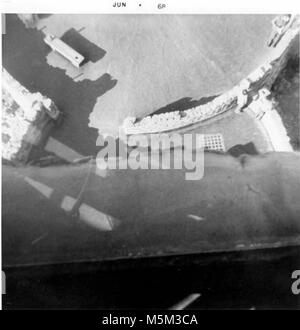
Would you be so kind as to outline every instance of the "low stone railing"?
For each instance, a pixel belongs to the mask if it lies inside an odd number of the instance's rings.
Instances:
[[[185,111],[175,111],[156,115],[148,116],[139,121],[135,122],[135,118],[130,117],[125,120],[123,125],[126,134],[154,133],[164,131],[174,130],[184,126],[190,125],[198,122],[207,120],[216,116],[237,106],[237,97],[228,93],[229,94],[224,94],[216,98],[211,102]]]
[[[253,100],[247,107],[247,112],[256,119],[259,126],[263,131],[264,134],[271,145],[274,151],[285,152],[289,152],[293,151],[287,132],[282,119],[279,114],[277,110],[278,104],[272,97],[271,93],[268,89],[264,88],[259,90],[257,96]]]

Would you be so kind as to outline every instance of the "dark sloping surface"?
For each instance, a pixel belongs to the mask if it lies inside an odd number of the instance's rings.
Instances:
[[[185,181],[183,171],[163,170],[127,170],[110,172],[106,178],[95,175],[91,175],[83,196],[83,202],[94,208],[121,221],[111,232],[104,232],[92,227],[75,217],[69,216],[59,207],[65,195],[77,197],[88,172],[87,166],[39,169],[31,168],[16,171],[4,166],[3,171],[2,231],[3,235],[3,265],[69,262],[153,256],[188,253],[197,253],[271,247],[300,244],[299,199],[300,188],[299,155],[282,153],[255,157],[249,156],[241,162],[229,156],[207,155],[204,178],[198,181]],[[24,175],[53,189],[50,198],[45,197],[32,186],[23,180]]]

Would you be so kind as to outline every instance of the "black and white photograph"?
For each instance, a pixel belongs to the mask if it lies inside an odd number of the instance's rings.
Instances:
[[[116,310],[192,311],[212,309],[300,309],[300,221],[299,46],[300,15],[291,12],[269,13],[167,13],[169,2],[155,3],[156,13],[143,10],[146,1],[131,3],[110,1],[111,13],[2,12],[2,224],[2,310],[37,309],[110,310],[102,325],[128,325],[136,328],[138,319],[120,319],[112,313]],[[172,319],[184,324],[200,322],[191,312],[186,319]],[[143,321],[161,325],[167,319],[153,315]],[[129,3],[137,12],[126,11]]]

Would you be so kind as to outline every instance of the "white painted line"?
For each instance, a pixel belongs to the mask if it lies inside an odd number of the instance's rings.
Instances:
[[[51,194],[53,193],[53,189],[46,185],[30,178],[29,177],[25,177],[24,180],[33,187],[37,190],[44,196],[48,198],[50,198]]]
[[[72,162],[77,159],[82,157],[84,156],[80,154],[75,151],[64,144],[58,141],[52,137],[50,137],[47,142],[46,147],[45,145],[45,150],[54,153],[61,158],[66,160],[70,162]]]
[[[190,218],[196,221],[203,221],[206,219],[204,218],[203,217],[191,214],[190,215],[189,213],[188,218]]]
[[[195,294],[191,294],[181,301],[170,308],[168,309],[171,310],[182,310],[189,306],[190,305],[200,297],[202,295],[199,293],[193,293]]]
[[[103,231],[112,231],[113,229],[113,218],[106,214],[101,212],[90,206],[84,203],[79,207],[80,219],[84,221],[88,224],[97,229]]]
[[[76,202],[76,199],[72,197],[68,196],[65,196],[62,201],[61,206],[61,208],[67,212],[70,212],[73,208]]]

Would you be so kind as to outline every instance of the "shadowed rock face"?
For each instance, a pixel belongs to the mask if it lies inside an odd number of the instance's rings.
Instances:
[[[299,132],[299,64],[299,37],[295,43],[290,55],[290,59],[277,78],[272,87],[272,91],[275,98],[278,103],[278,111],[282,119],[287,132],[290,139],[290,142],[294,149],[295,150],[299,151],[300,147]]]
[[[94,174],[87,165],[60,167],[15,169],[3,166],[3,265],[68,262],[83,260],[97,260],[179,254],[275,247],[300,244],[299,200],[300,184],[300,154],[271,153],[264,156],[248,156],[237,159],[232,157],[212,154],[206,154],[204,177],[198,181],[186,181],[182,170],[129,170],[109,171],[105,177]],[[66,196],[77,197],[83,189],[82,202],[91,207],[118,220],[111,231],[102,231],[69,214],[61,208]],[[87,173],[91,173],[87,181]]]

